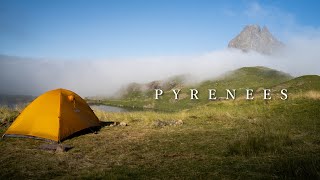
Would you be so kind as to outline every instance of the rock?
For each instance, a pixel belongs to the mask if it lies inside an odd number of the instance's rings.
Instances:
[[[160,81],[151,81],[153,82],[148,83],[145,85],[148,90],[159,89],[163,88],[162,87],[162,84],[161,86],[162,82]]]
[[[60,152],[65,152],[73,148],[72,146],[60,144],[54,143],[56,144],[43,144],[39,146],[39,149],[50,151],[54,151],[59,153]]]
[[[153,122],[153,126],[156,127],[163,127],[169,125],[169,122],[160,120],[157,120]]]
[[[152,104],[145,105],[142,107],[146,109],[150,109],[154,108],[155,104],[154,103],[150,103]]]
[[[127,123],[123,122],[119,122],[121,123],[118,125],[123,126],[127,126]]]
[[[108,126],[112,127],[115,126],[128,126],[128,124],[124,122],[108,122]]]
[[[260,28],[260,26],[256,25],[248,25],[242,30],[240,34],[230,41],[228,45],[229,48],[233,48],[240,49],[245,52],[250,51],[255,51],[264,54],[271,54],[280,49],[284,46],[284,44],[276,39],[269,31],[267,27]]]
[[[68,145],[59,144],[56,149],[56,152],[67,152],[69,150],[73,148],[72,146]]]
[[[55,151],[58,145],[59,144],[43,144],[39,146],[39,149],[46,150],[48,150]]]
[[[65,148],[64,150],[63,146],[58,145],[56,148],[55,152],[57,153],[61,153],[65,152]]]
[[[181,120],[179,120],[175,122],[175,125],[183,125],[183,121]]]
[[[156,127],[172,126],[174,126],[183,125],[183,121],[181,120],[169,120],[165,121],[159,120],[157,120],[153,122],[153,126]]]

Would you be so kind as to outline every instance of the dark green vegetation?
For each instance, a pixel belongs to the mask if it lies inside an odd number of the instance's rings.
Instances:
[[[277,90],[284,88],[290,89],[290,92],[295,93],[303,93],[311,90],[316,91],[320,91],[320,76],[316,75],[306,75],[304,76],[298,77],[289,81],[287,81],[278,85],[273,88]]]
[[[7,138],[0,141],[0,179],[44,179],[61,178],[70,179],[75,178],[94,179],[279,179],[320,179],[320,97],[318,76],[308,76],[282,81],[280,77],[291,78],[280,73],[279,80],[265,79],[265,81],[270,81],[272,87],[286,86],[290,89],[301,83],[305,83],[303,94],[299,89],[292,91],[288,100],[284,101],[274,98],[268,101],[257,98],[251,102],[240,98],[234,101],[203,101],[185,106],[179,105],[174,112],[157,112],[147,111],[116,113],[95,112],[101,121],[110,121],[125,122],[130,126],[106,126],[101,129],[98,134],[86,134],[65,141],[62,143],[75,147],[67,152],[62,153],[39,150],[38,148],[44,141],[29,139]],[[5,114],[13,119],[18,113],[7,109]],[[250,86],[263,87],[257,78],[256,82],[247,82]],[[172,107],[179,103],[168,100],[166,105]],[[183,125],[172,125],[172,122],[183,121]],[[7,127],[1,127],[2,133]],[[238,71],[248,71],[244,68]],[[277,85],[272,85],[274,81]]]

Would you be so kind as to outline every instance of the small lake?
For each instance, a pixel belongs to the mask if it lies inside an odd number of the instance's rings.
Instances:
[[[104,105],[90,105],[90,107],[94,110],[99,110],[107,112],[128,112],[129,110],[124,108],[112,106]]]
[[[137,110],[139,109],[122,108],[122,107],[111,106],[100,104],[96,104],[94,105],[90,105],[91,109],[94,110],[99,110],[107,112],[125,112]],[[24,109],[29,103],[0,103],[0,106],[7,106],[7,107],[15,109],[16,108],[20,109]]]

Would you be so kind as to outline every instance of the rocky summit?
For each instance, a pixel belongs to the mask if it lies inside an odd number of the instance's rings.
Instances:
[[[256,25],[248,25],[242,30],[240,34],[230,41],[228,45],[229,48],[233,48],[240,49],[245,52],[251,51],[255,51],[264,54],[272,54],[279,49],[284,46],[284,44],[275,38],[270,32],[267,27],[260,28],[260,26]]]

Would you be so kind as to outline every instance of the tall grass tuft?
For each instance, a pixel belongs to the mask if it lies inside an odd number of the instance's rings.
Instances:
[[[1,126],[4,126],[12,123],[18,115],[20,113],[17,111],[12,109],[7,106],[0,106],[0,122]]]

